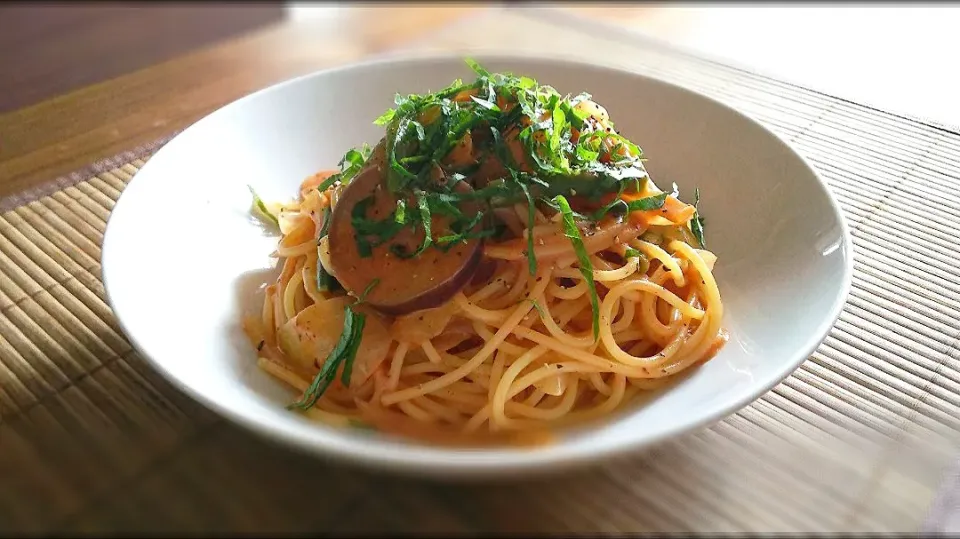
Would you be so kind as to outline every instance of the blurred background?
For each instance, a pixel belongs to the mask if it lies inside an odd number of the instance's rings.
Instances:
[[[358,46],[370,53],[386,51],[473,13],[493,8],[539,10],[543,17],[576,18],[596,31],[629,39],[653,38],[722,61],[821,91],[904,114],[954,125],[960,124],[960,108],[954,102],[958,87],[956,70],[951,68],[947,56],[960,48],[960,7],[947,4],[823,4],[610,3],[590,2],[540,3],[467,3],[257,2],[73,3],[38,2],[0,4],[0,114],[228,40],[286,24],[316,29],[294,39],[275,42],[273,46],[305,48]],[[363,25],[363,39],[341,37]],[[238,69],[250,66],[250,58],[236,64]]]

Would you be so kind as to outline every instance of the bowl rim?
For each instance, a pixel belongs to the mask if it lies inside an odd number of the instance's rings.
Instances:
[[[130,181],[115,203],[114,211],[130,190],[128,185],[139,180],[144,169],[149,170],[156,155],[163,153],[168,145],[205,120],[256,97],[310,79],[358,69],[372,69],[388,63],[422,64],[462,62],[466,56],[483,63],[517,61],[589,68],[600,72],[626,74],[702,99],[739,117],[778,141],[816,181],[839,223],[843,258],[843,273],[839,288],[827,314],[790,357],[790,361],[785,361],[769,380],[725,406],[715,408],[694,421],[679,423],[658,433],[638,437],[588,451],[552,454],[518,447],[508,460],[480,458],[483,453],[505,448],[480,448],[465,452],[443,447],[432,447],[431,452],[444,452],[450,457],[442,461],[421,457],[404,456],[376,443],[361,454],[306,439],[299,429],[277,429],[220,403],[183,382],[148,353],[131,331],[115,302],[109,260],[121,256],[113,246],[116,227],[111,213],[106,224],[101,249],[102,278],[107,302],[130,345],[166,381],[203,406],[235,424],[268,440],[281,442],[290,449],[322,458],[335,458],[345,463],[392,472],[450,478],[513,476],[588,466],[606,459],[634,454],[680,435],[698,430],[722,420],[760,398],[798,369],[824,341],[839,318],[847,302],[852,283],[855,256],[850,228],[842,209],[828,185],[814,166],[783,137],[750,116],[704,93],[615,62],[565,58],[536,53],[395,51],[360,61],[318,70],[275,83],[225,104],[180,131],[163,145]]]

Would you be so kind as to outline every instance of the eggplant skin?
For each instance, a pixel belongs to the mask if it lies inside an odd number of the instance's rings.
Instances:
[[[398,244],[414,250],[421,242],[424,230],[404,229],[390,241],[372,249],[372,257],[360,257],[356,244],[356,232],[351,221],[352,212],[358,202],[372,195],[375,199],[367,210],[367,218],[382,220],[396,207],[396,200],[386,187],[385,173],[387,169],[384,140],[380,141],[361,170],[342,191],[331,215],[329,234],[330,259],[332,272],[348,292],[358,297],[374,281],[379,280],[365,298],[366,303],[383,313],[394,316],[439,306],[446,302],[471,281],[481,261],[483,252],[481,239],[471,239],[446,251],[430,248],[414,258],[402,259],[390,252],[390,246]],[[434,228],[446,225],[445,218],[435,217]]]

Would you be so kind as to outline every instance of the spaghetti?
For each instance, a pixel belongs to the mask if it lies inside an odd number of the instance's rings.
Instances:
[[[716,354],[727,338],[722,328],[723,304],[712,271],[717,258],[703,247],[702,224],[696,207],[658,189],[648,177],[625,174],[591,195],[564,185],[557,195],[542,186],[557,184],[539,162],[549,156],[550,137],[559,132],[569,155],[575,154],[592,132],[602,134],[593,163],[643,170],[639,148],[622,142],[602,108],[587,99],[546,99],[546,107],[522,107],[526,90],[538,104],[549,91],[511,76],[489,74],[477,66],[478,82],[456,86],[443,97],[448,107],[497,108],[502,116],[521,108],[512,120],[528,131],[501,142],[503,148],[535,164],[506,166],[491,176],[517,180],[513,199],[499,191],[464,225],[457,227],[453,210],[422,215],[431,205],[430,193],[461,208],[481,195],[455,199],[456,190],[396,189],[377,188],[392,195],[392,221],[422,231],[409,237],[408,251],[391,248],[365,220],[376,207],[376,199],[364,207],[353,193],[367,176],[388,177],[394,163],[413,163],[401,136],[379,148],[383,166],[372,165],[378,150],[348,154],[338,171],[322,173],[305,180],[295,201],[269,206],[257,199],[257,209],[275,222],[281,232],[276,255],[283,263],[277,281],[265,287],[262,312],[245,319],[245,329],[259,353],[258,366],[304,395],[294,408],[336,426],[360,425],[438,443],[543,442],[552,430],[608,416],[644,392],[657,389]],[[477,142],[480,127],[510,133],[495,117],[489,116],[456,138],[446,158],[472,133],[472,149],[455,159],[437,160],[440,178],[452,176],[448,168],[497,154],[496,139],[486,149]],[[428,252],[438,261],[459,255],[470,260],[431,281],[445,281],[416,295]],[[482,183],[476,166],[473,174],[460,174],[472,193],[490,192],[490,176]],[[337,244],[337,218],[357,242]],[[551,106],[580,118],[564,129]],[[403,103],[387,121],[387,135],[396,134]],[[421,98],[421,106],[406,113],[422,119],[430,101]],[[413,297],[402,305],[392,301],[395,289]],[[362,238],[380,239],[364,258]],[[339,216],[338,206],[351,204],[349,220]],[[419,207],[421,216],[412,225],[403,221]],[[545,118],[542,137],[530,117]],[[460,234],[444,249],[440,238]],[[368,281],[364,290],[354,284],[360,274]],[[411,268],[410,274],[396,277],[397,271]],[[431,244],[411,255],[417,245]],[[477,244],[477,256],[467,246]]]

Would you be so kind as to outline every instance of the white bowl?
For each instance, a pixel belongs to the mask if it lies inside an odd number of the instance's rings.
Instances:
[[[364,142],[377,143],[383,131],[371,122],[393,103],[394,95],[440,89],[459,77],[473,76],[460,57],[394,58],[315,73],[270,87],[232,103],[191,126],[156,153],[125,190],[110,218],[103,246],[103,276],[111,305],[133,345],[171,382],[207,406],[251,430],[309,452],[397,470],[442,476],[508,474],[597,462],[709,424],[755,400],[796,369],[818,346],[838,316],[851,283],[852,257],[850,237],[837,204],[813,169],[779,137],[732,109],[692,91],[628,71],[562,60],[495,56],[477,58],[487,69],[528,75],[565,93],[589,92],[607,109],[620,130],[644,149],[650,174],[660,187],[678,183],[682,199],[691,200],[694,187],[700,187],[708,248],[718,255],[716,274],[726,310],[724,323],[732,338],[715,358],[650,401],[595,426],[568,431],[553,445],[538,448],[452,449],[433,447],[355,429],[335,429],[283,409],[294,393],[255,367],[256,355],[239,328],[242,311],[259,308],[258,286],[275,276],[269,255],[276,245],[249,214],[251,184],[266,200],[294,197],[300,181],[318,170],[333,168],[346,149]]]

